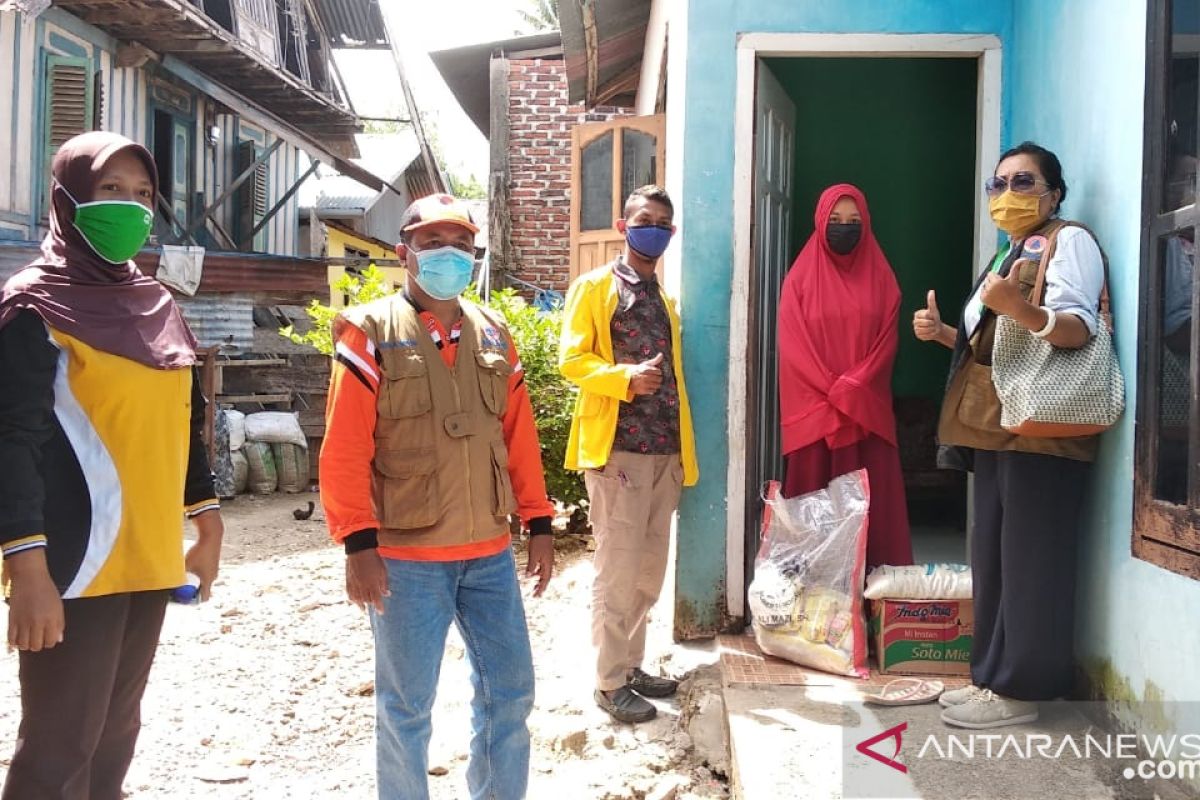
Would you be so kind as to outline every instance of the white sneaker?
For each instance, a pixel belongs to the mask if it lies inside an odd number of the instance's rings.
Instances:
[[[986,689],[967,702],[947,708],[941,714],[942,721],[949,725],[971,729],[984,729],[1035,722],[1039,716],[1037,703],[1017,700],[998,695]]]
[[[980,687],[975,685],[970,685],[957,689],[946,691],[938,697],[940,705],[947,708],[963,704],[973,699],[979,695],[985,690]]]

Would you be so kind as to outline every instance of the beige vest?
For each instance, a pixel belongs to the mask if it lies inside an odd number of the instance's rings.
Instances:
[[[1001,427],[1001,404],[992,381],[992,357],[996,326],[996,316],[989,315],[969,343],[970,352],[951,380],[940,414],[938,439],[941,444],[993,451],[1012,451],[1057,456],[1080,461],[1094,461],[1099,446],[1099,436],[1046,438],[1015,435]],[[1039,262],[1018,258],[1011,268],[1018,270],[1022,296],[1029,301],[1034,293]],[[1041,258],[1048,264],[1053,257],[1059,231],[1068,225],[1087,228],[1079,223],[1053,220],[1036,232],[1049,238],[1048,244]]]
[[[461,336],[453,369],[447,367],[418,313],[402,295],[347,310],[343,317],[363,330],[379,349],[382,359],[373,466],[373,503],[382,526],[378,538],[381,546],[439,546],[456,545],[491,539],[508,531],[508,517],[516,508],[508,468],[508,458],[501,421],[507,406],[509,379],[513,371],[507,356],[509,340],[504,323],[493,313],[464,300]]]

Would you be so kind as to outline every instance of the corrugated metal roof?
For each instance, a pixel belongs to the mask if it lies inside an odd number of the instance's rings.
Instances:
[[[378,0],[315,0],[317,11],[334,48],[351,49],[390,49],[390,43]]]
[[[594,61],[595,85],[591,90],[597,93],[639,65],[642,59],[651,6],[647,0],[606,0],[599,2],[592,0],[589,7],[594,14],[596,30],[595,35],[597,53],[588,53],[584,14],[579,2],[558,3],[559,17],[569,85],[570,102],[594,105],[597,98],[589,96],[588,78],[589,60]],[[622,98],[616,97],[611,101],[616,105]]]
[[[192,297],[176,295],[176,301],[202,347],[220,346],[225,350],[233,348],[240,352],[250,352],[254,347],[253,327],[253,315],[254,301],[249,294],[220,294],[208,295],[203,294]]]
[[[486,137],[490,137],[490,113],[491,103],[490,66],[493,55],[501,54],[513,58],[523,58],[522,53],[540,53],[537,57],[551,59],[562,59],[562,46],[559,31],[553,31],[432,52],[429,56],[465,112]]]
[[[323,165],[316,174],[305,181],[298,193],[300,209],[314,208],[320,211],[347,213],[365,213],[380,194],[354,179],[337,173],[334,168]],[[414,133],[409,129],[396,134],[359,135],[355,138],[362,156],[353,162],[376,175],[382,176],[395,185],[400,185],[398,179],[412,163],[420,158],[420,149]]]

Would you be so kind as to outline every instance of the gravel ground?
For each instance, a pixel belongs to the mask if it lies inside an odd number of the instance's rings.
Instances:
[[[132,800],[199,798],[223,800],[298,798],[374,799],[374,747],[373,649],[367,617],[344,600],[342,554],[329,543],[319,508],[311,520],[295,521],[291,512],[316,495],[243,497],[226,505],[225,563],[211,602],[199,607],[171,606],[143,707],[144,728],[125,789]],[[593,571],[585,539],[560,535],[556,577],[544,597],[526,601],[536,666],[538,699],[531,721],[534,751],[529,798],[621,800],[727,797],[726,785],[696,761],[688,736],[680,731],[677,705],[661,702],[658,720],[636,728],[612,723],[591,701],[593,659],[588,608]],[[465,778],[469,737],[470,672],[460,638],[450,632],[434,715],[430,784],[434,800],[467,798]],[[702,662],[694,652],[670,644],[668,588],[651,631],[648,670],[658,666],[673,674]],[[7,680],[0,692],[0,767],[7,767],[20,717],[15,653],[3,655]]]

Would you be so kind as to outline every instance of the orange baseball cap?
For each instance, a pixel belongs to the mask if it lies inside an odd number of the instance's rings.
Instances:
[[[408,233],[432,224],[449,223],[460,225],[474,234],[479,233],[479,227],[474,223],[468,204],[448,194],[438,193],[421,198],[413,202],[406,210],[401,219],[401,232]]]

